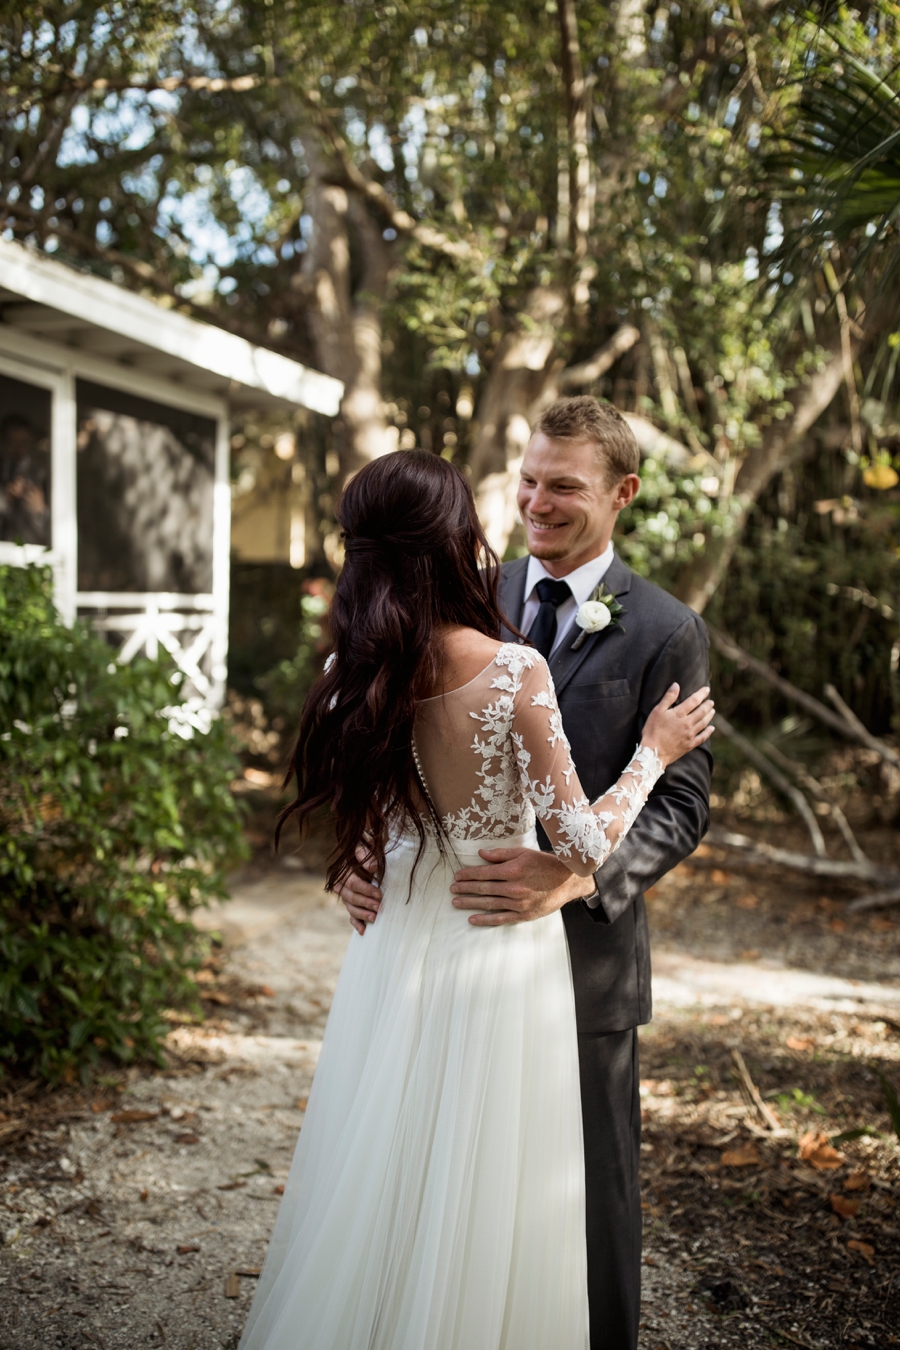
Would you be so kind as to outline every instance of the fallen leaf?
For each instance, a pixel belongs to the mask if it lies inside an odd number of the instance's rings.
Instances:
[[[740,959],[750,961],[758,959],[760,954],[759,949],[745,949],[740,952]]]
[[[275,991],[269,986],[265,984],[262,984],[257,987],[257,993],[261,996],[269,998],[275,998]]]
[[[710,874],[710,878],[713,883],[719,885],[728,885],[732,880],[732,875],[722,869],[714,868]]]
[[[711,855],[711,848],[707,845],[701,843],[694,851],[693,855],[689,855],[691,856],[703,858]]]
[[[856,1239],[850,1239],[847,1244],[848,1249],[859,1252],[870,1265],[874,1264],[873,1259],[875,1250],[872,1245],[863,1241]]]
[[[236,1274],[240,1276],[252,1278],[258,1278],[261,1274],[261,1268],[244,1268],[237,1271]]]
[[[304,1097],[296,1100],[295,1106],[297,1110],[305,1112],[308,1104],[308,1097]]]
[[[196,1244],[183,1244],[176,1247],[176,1252],[178,1255],[182,1255],[199,1252],[201,1248]]]
[[[226,1277],[224,1289],[224,1296],[227,1298],[236,1298],[240,1296],[240,1283],[237,1274],[231,1274]]]
[[[149,1192],[147,1189],[143,1189],[140,1193],[139,1198],[141,1202],[146,1202],[149,1196]]]
[[[850,1199],[844,1196],[833,1194],[829,1196],[829,1201],[834,1212],[844,1219],[855,1218],[859,1211],[861,1204],[861,1200],[857,1199]]]
[[[814,1038],[810,1036],[797,1036],[789,1035],[786,1039],[786,1046],[791,1049],[797,1051],[809,1051],[814,1049],[816,1043]]]
[[[156,1119],[160,1116],[160,1111],[155,1111],[136,1109],[130,1109],[113,1113],[110,1117],[111,1124],[126,1124],[137,1123]]]
[[[736,905],[745,910],[752,910],[758,907],[759,903],[758,897],[752,894],[747,894],[737,899]]]
[[[819,1131],[812,1130],[803,1135],[799,1143],[799,1157],[817,1170],[833,1170],[839,1168],[845,1160],[842,1154],[831,1146],[826,1135]]]
[[[223,1191],[231,1191],[246,1186],[246,1182],[238,1180],[220,1184],[216,1188]]]
[[[95,1100],[91,1105],[91,1110],[93,1114],[99,1114],[108,1109],[108,1104],[100,1100]]]
[[[845,1190],[852,1191],[864,1191],[869,1189],[872,1179],[869,1173],[863,1170],[853,1172],[850,1176],[846,1178],[843,1184]]]
[[[285,1187],[284,1183],[275,1185],[273,1189],[273,1193],[279,1195],[283,1195],[284,1193]]]
[[[828,926],[830,930],[836,933],[842,933],[846,931],[847,925],[845,921],[839,918],[835,918],[829,922]]]
[[[207,1002],[211,1002],[219,1006],[228,1007],[233,1006],[233,1000],[227,995],[215,990],[206,990],[200,993],[202,1001]]]
[[[753,1143],[744,1145],[732,1150],[725,1150],[720,1156],[720,1163],[724,1166],[741,1167],[757,1165],[762,1161],[758,1150]]]
[[[200,1136],[192,1132],[182,1132],[174,1136],[175,1143],[185,1145],[194,1145],[200,1143]]]

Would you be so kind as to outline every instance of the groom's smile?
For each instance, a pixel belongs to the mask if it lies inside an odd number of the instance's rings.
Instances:
[[[537,431],[531,438],[523,460],[517,502],[525,528],[529,552],[543,562],[549,575],[561,577],[603,552],[609,543],[619,511],[631,501],[639,486],[639,479],[633,474],[611,483],[601,452],[594,442],[551,438]]]

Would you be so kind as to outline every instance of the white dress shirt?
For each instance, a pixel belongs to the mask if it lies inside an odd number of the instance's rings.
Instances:
[[[537,583],[544,578],[564,581],[570,588],[573,596],[558,607],[557,614],[557,629],[551,654],[556,650],[571,624],[580,605],[587,601],[591,594],[604,578],[614,556],[613,546],[611,541],[603,553],[560,578],[551,577],[541,561],[533,556],[529,557],[525,588],[525,600],[520,628],[527,635],[538,613],[540,602],[535,590]]]

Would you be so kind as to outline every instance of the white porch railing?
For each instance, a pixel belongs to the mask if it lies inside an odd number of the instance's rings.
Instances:
[[[126,664],[143,652],[151,659],[158,658],[160,646],[164,649],[204,703],[217,703],[220,699],[223,674],[217,667],[216,654],[225,650],[227,643],[227,618],[216,611],[213,594],[78,592],[76,599],[78,611],[99,632],[122,635],[123,641],[115,656],[119,663]]]

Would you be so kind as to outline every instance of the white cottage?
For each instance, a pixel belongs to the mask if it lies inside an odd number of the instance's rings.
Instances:
[[[40,256],[19,245],[0,241],[0,562],[20,564],[41,560],[53,566],[57,605],[67,622],[81,614],[118,644],[118,661],[167,649],[199,699],[214,706],[221,702],[226,674],[230,541],[229,416],[234,409],[288,412],[300,406],[334,416],[343,391],[340,382],[211,325],[200,323],[108,282]]]

